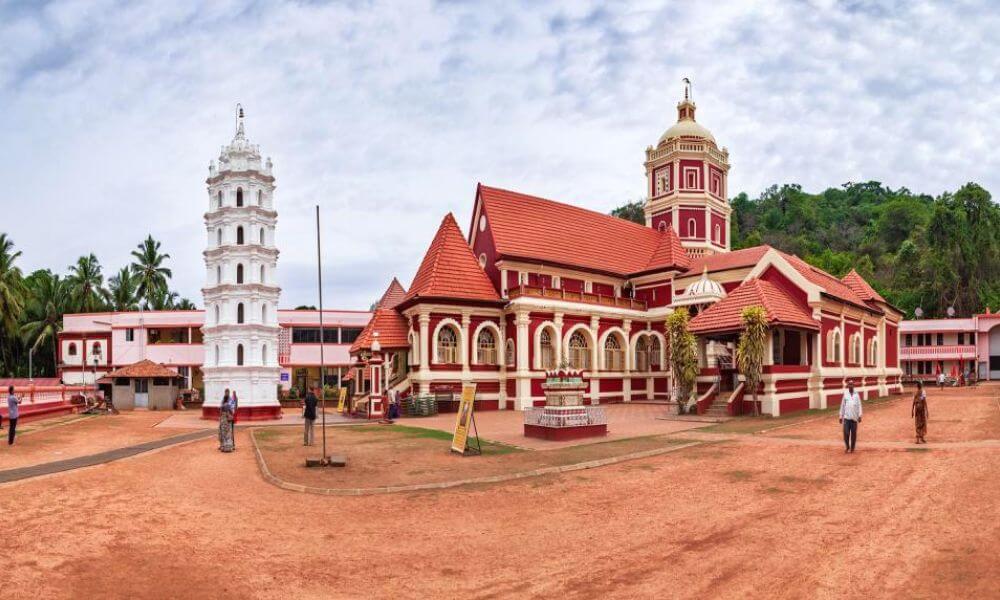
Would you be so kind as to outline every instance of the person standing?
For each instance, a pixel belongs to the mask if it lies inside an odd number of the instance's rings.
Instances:
[[[945,386],[945,376],[943,372],[944,371],[939,371],[937,376],[937,380],[938,388],[943,390]]]
[[[219,427],[219,450],[223,452],[231,452],[235,449],[233,441],[232,416],[232,400],[230,394],[230,390],[226,388],[223,400],[220,406]]]
[[[916,436],[916,443],[926,443],[925,437],[927,429],[927,422],[929,414],[926,396],[922,383],[917,381],[917,390],[914,396],[911,412],[911,416],[914,420]]]
[[[318,400],[314,392],[311,389],[306,395],[304,401],[304,410],[303,414],[304,424],[304,446],[312,446],[314,443],[314,426],[317,415],[317,408]]]
[[[238,398],[236,390],[233,390],[231,395],[232,413],[232,421],[233,431],[232,435],[233,441],[233,448],[235,451],[235,427],[237,420]]]
[[[855,391],[853,382],[848,380],[848,387],[843,396],[840,407],[839,420],[843,427],[843,431],[845,446],[845,453],[854,452],[856,443],[858,425],[862,419],[862,407],[860,395]]]
[[[14,395],[14,388],[12,384],[8,388],[8,396],[7,400],[8,410],[8,445],[13,445],[15,438],[16,427],[19,417],[19,409],[20,399]]]

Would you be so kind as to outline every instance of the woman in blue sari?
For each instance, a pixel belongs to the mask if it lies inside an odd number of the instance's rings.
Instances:
[[[234,411],[229,389],[226,389],[224,397],[220,406],[219,427],[219,450],[223,452],[231,452],[235,450],[233,422]]]

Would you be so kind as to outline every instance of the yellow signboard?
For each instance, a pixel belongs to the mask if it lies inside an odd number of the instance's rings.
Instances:
[[[475,393],[475,384],[471,384],[463,387],[456,423],[451,450],[457,452],[464,454],[466,450],[470,426],[472,425]]]
[[[339,391],[339,396],[337,408],[338,413],[344,414],[345,409],[345,402],[347,391],[347,387],[341,387]]]

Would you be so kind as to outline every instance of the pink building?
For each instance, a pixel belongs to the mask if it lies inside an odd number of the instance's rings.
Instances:
[[[184,376],[183,388],[201,388],[204,347],[201,330],[206,315],[203,310],[190,311],[165,311],[119,312],[65,315],[63,331],[59,335],[57,351],[59,376],[67,384],[91,384],[113,370],[146,359],[165,365]],[[325,334],[321,339],[318,310],[277,310],[277,318],[280,329],[278,348],[281,387],[285,389],[317,385],[319,381],[320,349],[323,340],[324,360],[327,370],[327,385],[339,385],[350,364],[349,349],[370,319],[372,313],[364,311],[325,310],[323,317]]]
[[[900,329],[902,345],[900,355],[904,376],[908,379],[933,380],[939,372],[951,377],[972,375],[981,380],[1000,380],[1000,315],[988,312],[967,318],[932,319],[904,321]]]

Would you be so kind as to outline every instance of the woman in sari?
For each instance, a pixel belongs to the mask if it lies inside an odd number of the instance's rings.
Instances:
[[[233,425],[233,413],[232,402],[228,388],[225,392],[224,398],[220,406],[219,427],[219,450],[223,452],[231,452],[234,450]]]
[[[927,428],[927,421],[929,416],[926,395],[924,391],[922,383],[917,381],[917,390],[914,396],[911,415],[914,420],[916,435],[916,443],[926,443],[925,437]]]

